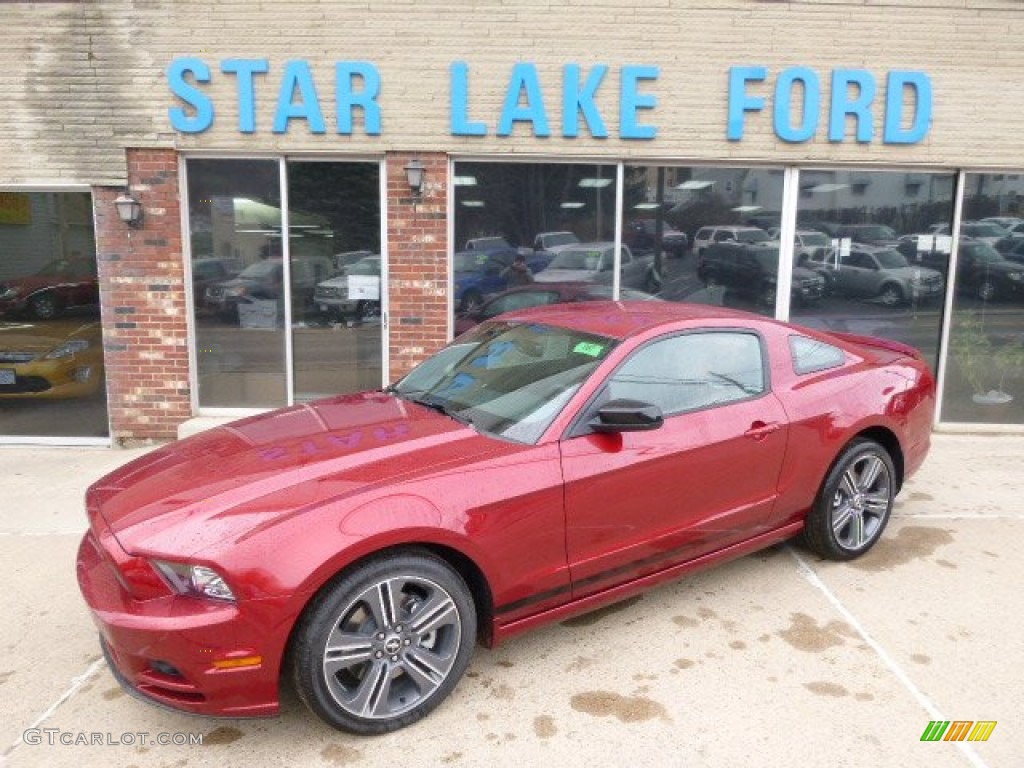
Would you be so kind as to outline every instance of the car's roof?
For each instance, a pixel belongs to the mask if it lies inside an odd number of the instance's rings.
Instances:
[[[666,324],[688,321],[715,320],[734,320],[746,323],[753,321],[770,324],[775,322],[769,318],[742,311],[706,305],[670,302],[630,301],[594,301],[560,305],[550,305],[519,310],[503,315],[503,319],[544,323],[614,338],[623,339]]]

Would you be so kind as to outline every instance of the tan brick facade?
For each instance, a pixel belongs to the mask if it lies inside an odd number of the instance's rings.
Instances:
[[[90,3],[5,3],[0,34],[0,86],[6,97],[5,119],[0,122],[0,189],[88,184],[93,189],[112,429],[115,440],[173,437],[177,424],[192,415],[179,169],[182,153],[209,152],[231,156],[314,154],[322,156],[385,158],[390,376],[394,380],[447,339],[450,321],[448,172],[452,158],[600,159],[604,161],[795,165],[811,167],[1018,169],[1024,164],[1018,128],[1024,113],[1018,94],[1024,63],[1024,3],[1016,0],[653,0],[515,1],[400,0],[366,6],[298,0],[287,3],[102,0]],[[794,65],[812,69],[823,81],[822,111],[827,113],[829,74],[838,68],[869,70],[883,85],[886,72],[903,68],[929,73],[934,89],[933,125],[924,142],[901,146],[828,140],[824,127],[807,143],[782,142],[772,129],[772,85],[779,72]],[[358,113],[350,136],[337,130],[335,67],[337,61],[371,62],[380,73],[381,135],[368,135]],[[562,79],[566,64],[609,67],[595,100],[609,128],[609,138],[562,135]],[[167,111],[182,104],[168,88],[167,66],[184,55],[208,64],[212,78],[200,88],[212,101],[216,114],[208,131],[192,134],[174,131]],[[535,64],[552,133],[543,139],[519,123],[507,137],[496,133],[513,66],[525,60]],[[326,132],[315,134],[304,120],[292,121],[284,133],[272,127],[283,71],[290,60],[307,63],[325,116]],[[657,108],[640,116],[659,130],[653,141],[620,137],[619,94],[622,68],[631,65],[657,66],[657,80],[642,87],[657,97]],[[767,108],[748,118],[743,141],[725,140],[729,67],[766,66],[769,77],[759,88]],[[231,58],[266,60],[269,71],[255,78],[255,129],[240,131],[239,80],[219,68]],[[457,136],[452,129],[452,63],[469,67],[467,118],[485,126],[484,136]],[[126,182],[147,209],[143,228],[131,230],[117,220],[112,203]],[[403,166],[416,157],[428,168],[423,198],[411,198]],[[885,94],[880,91],[874,116],[879,138]]]

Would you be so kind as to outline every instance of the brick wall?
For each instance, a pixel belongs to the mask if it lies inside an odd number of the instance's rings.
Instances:
[[[390,379],[396,379],[447,341],[449,319],[447,257],[447,156],[440,153],[390,153],[386,158],[389,274]],[[411,195],[404,166],[415,157],[426,167],[423,194],[418,200]]]
[[[172,150],[137,149],[126,152],[130,193],[144,206],[144,220],[141,228],[131,228],[119,220],[113,201],[124,190],[100,186],[93,189],[108,398],[112,438],[120,445],[134,440],[174,438],[177,425],[191,415],[188,367],[187,324],[177,154]]]

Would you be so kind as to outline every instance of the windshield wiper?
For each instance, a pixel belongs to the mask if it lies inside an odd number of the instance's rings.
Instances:
[[[436,411],[458,422],[466,425],[473,426],[472,420],[468,417],[462,416],[442,402],[431,398],[423,397],[407,397],[411,402]]]

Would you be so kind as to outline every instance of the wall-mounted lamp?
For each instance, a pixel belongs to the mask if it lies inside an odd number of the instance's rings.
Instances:
[[[411,160],[404,168],[406,173],[409,186],[415,198],[419,198],[422,196],[425,172],[425,167],[418,158]]]
[[[129,226],[135,228],[142,226],[143,214],[142,204],[126,191],[116,198],[114,202],[119,218]]]

